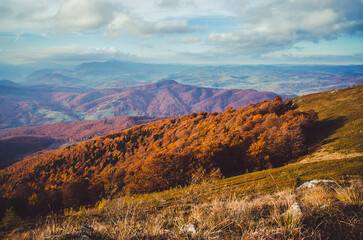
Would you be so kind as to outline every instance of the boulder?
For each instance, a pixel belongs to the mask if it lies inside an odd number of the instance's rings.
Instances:
[[[339,185],[336,181],[330,180],[323,180],[325,179],[320,180],[314,179],[315,180],[308,181],[299,186],[297,189],[298,190],[309,188],[313,188],[319,185],[335,185],[339,186]]]

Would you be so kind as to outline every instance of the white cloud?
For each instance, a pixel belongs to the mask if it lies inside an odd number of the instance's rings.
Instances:
[[[56,18],[57,22],[56,26],[62,30],[69,31],[80,31],[98,29],[107,23],[112,16],[112,6],[113,7],[110,3],[102,1],[84,0],[65,0],[62,4],[55,18]]]
[[[181,34],[199,31],[203,31],[203,28],[194,26],[189,26],[186,20],[159,21],[155,22],[148,22],[141,18],[136,17],[126,13],[119,13],[108,25],[106,31],[106,35],[115,37],[124,34],[126,34],[143,37],[147,38],[155,35],[174,34]]]
[[[187,44],[196,43],[201,41],[201,38],[197,37],[190,36],[188,37],[182,37],[181,39],[169,38],[168,42],[171,43],[182,43]]]
[[[186,44],[190,43],[194,43],[202,41],[201,40],[201,38],[197,37],[183,37],[181,40],[182,43],[186,43]]]
[[[20,32],[30,33],[37,33],[45,29],[50,27],[53,22],[53,18],[58,10],[60,4],[60,0],[44,1],[15,0],[10,1],[0,1],[0,32],[14,33],[16,34]]]
[[[330,25],[334,23],[338,18],[338,14],[330,9],[324,9],[326,10],[318,11],[314,11],[307,15],[305,19],[303,19],[302,24],[302,28],[308,31],[313,31],[316,29],[320,29]]]
[[[46,32],[59,33],[79,32],[91,30],[98,30],[105,31],[106,35],[110,34],[114,36],[122,34],[129,34],[139,36],[148,37],[160,34],[188,33],[201,30],[201,28],[190,26],[184,16],[184,11],[176,10],[178,13],[178,17],[173,15],[174,12],[161,10],[157,3],[171,6],[174,4],[171,0],[168,2],[152,1],[148,2],[135,0],[125,0],[121,2],[116,0],[62,0],[42,1],[20,0],[6,0],[0,3],[0,32],[10,32],[16,34],[23,31],[26,33],[39,34]],[[181,4],[188,3],[188,7],[192,5],[190,0],[183,1],[175,1],[175,4]],[[147,17],[152,15],[159,17]]]
[[[362,3],[356,0],[348,0],[344,1],[336,0],[296,0],[282,1],[282,0],[258,2],[245,0],[242,5],[234,2],[240,11],[240,29],[235,31],[222,33],[214,32],[210,33],[208,37],[208,43],[219,48],[240,54],[253,55],[258,55],[278,50],[289,49],[297,43],[303,41],[311,41],[316,42],[322,39],[334,39],[340,36],[357,33],[362,34],[363,26],[363,7]]]

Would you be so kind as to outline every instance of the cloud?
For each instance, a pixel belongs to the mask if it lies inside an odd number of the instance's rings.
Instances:
[[[197,37],[193,37],[191,36],[189,37],[182,37],[181,39],[169,38],[168,42],[171,43],[182,43],[187,44],[196,43],[201,41],[201,38]]]
[[[107,56],[130,57],[116,49],[110,50],[112,45],[122,48],[122,43],[127,43],[127,51],[142,54],[148,57],[160,56],[171,59],[179,51],[194,51],[195,59],[205,62],[216,60],[223,62],[225,58],[238,63],[238,59],[253,59],[272,58],[271,53],[289,53],[295,51],[296,46],[300,46],[302,52],[311,51],[319,51],[319,44],[325,44],[327,40],[338,39],[338,41],[331,41],[332,51],[336,47],[340,48],[340,53],[363,52],[359,44],[355,50],[350,46],[338,46],[347,43],[339,39],[362,39],[363,27],[363,0],[197,0],[121,0],[1,0],[0,5],[0,26],[2,58],[7,61],[12,53],[6,50],[15,39],[21,39],[10,48],[16,50],[13,57],[27,61],[57,56],[63,59],[73,56],[70,50],[79,51],[73,55],[80,60],[84,56],[107,58]],[[65,43],[80,42],[94,46],[108,46],[108,49],[84,48],[60,48],[65,51],[65,55],[50,47]],[[34,48],[44,43],[44,50]],[[166,43],[163,37],[175,45]],[[312,42],[317,43],[309,50]],[[148,50],[140,52],[140,47]],[[41,52],[50,50],[49,54]],[[325,48],[325,53],[331,50]]]
[[[37,33],[48,27],[52,24],[52,18],[55,14],[58,8],[58,4],[59,0],[49,1],[36,1],[18,0],[6,1],[0,1],[0,32],[14,33],[16,34],[20,32],[33,33]]]
[[[137,36],[147,38],[157,35],[174,34],[181,34],[195,32],[205,30],[201,27],[197,26],[189,26],[186,20],[180,20],[162,21],[150,22],[138,17],[125,13],[119,13],[108,25],[106,31],[106,35],[116,37],[125,34]]]
[[[134,36],[149,37],[157,35],[174,34],[180,34],[199,31],[203,28],[189,25],[188,21],[182,17],[183,11],[179,12],[181,17],[177,18],[169,11],[159,11],[161,6],[156,6],[158,3],[164,6],[169,6],[187,3],[190,5],[190,0],[182,1],[156,1],[142,3],[139,1],[123,0],[121,4],[118,0],[61,0],[43,1],[21,0],[6,0],[0,3],[0,32],[10,32],[16,34],[20,32],[35,34],[52,33],[66,33],[90,31],[104,31],[104,36],[117,36],[125,34],[129,34]],[[158,14],[158,19],[153,17],[149,18],[150,14]]]
[[[6,59],[7,63],[30,63],[39,62],[68,63],[76,63],[88,61],[104,61],[116,59],[120,60],[131,61],[137,61],[141,59],[138,56],[126,53],[114,47],[84,47],[76,45],[70,45],[72,46],[55,47],[49,48],[33,49],[26,51],[6,51],[0,52],[0,59]]]
[[[179,1],[177,0],[161,0],[158,4],[159,7],[164,8],[175,8],[179,6]]]
[[[65,0],[62,4],[56,16],[55,17],[57,21],[56,27],[59,27],[63,31],[76,31],[93,30],[98,29],[105,25],[113,16],[114,7],[111,3],[104,1],[82,0]]]
[[[147,48],[151,49],[154,48],[154,45],[149,43],[144,43],[146,44],[139,44],[140,48],[141,48],[144,49],[142,48]]]
[[[265,1],[264,4],[254,4],[257,2],[246,0],[241,4],[235,3],[240,11],[240,25],[239,29],[231,32],[220,33],[215,31],[208,35],[207,42],[215,47],[240,54],[251,55],[259,55],[270,52],[292,48],[297,43],[303,41],[317,42],[323,39],[329,40],[351,34],[362,34],[363,26],[363,5],[361,1],[355,0],[348,0],[344,1],[336,0],[327,0],[323,1],[313,0]]]
[[[16,36],[15,40],[13,41],[17,42],[20,38],[22,34],[23,36],[23,31],[22,33],[18,33]]]
[[[0,15],[4,17],[8,17],[11,16],[12,12],[12,11],[11,9],[6,7],[1,7],[0,5]]]

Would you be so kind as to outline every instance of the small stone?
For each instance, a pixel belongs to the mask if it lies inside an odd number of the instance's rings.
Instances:
[[[81,237],[82,240],[90,240],[91,239],[90,236],[89,236],[86,234],[82,234]]]
[[[297,216],[303,215],[302,214],[302,212],[300,204],[297,202],[296,202],[290,207],[289,211],[292,215]]]
[[[323,204],[323,205],[319,207],[322,209],[324,209],[329,207],[331,205],[327,204]]]
[[[80,227],[80,231],[81,239],[83,240],[87,240],[91,239],[92,234],[93,232],[93,228],[89,227],[85,225],[83,225]]]
[[[80,232],[87,233],[91,233],[93,230],[94,229],[85,225],[81,225],[80,230],[82,231]]]
[[[189,223],[187,224],[186,224],[183,226],[182,227],[180,231],[181,231],[181,233],[185,234],[192,237],[196,234],[196,228],[194,224],[190,223]]]

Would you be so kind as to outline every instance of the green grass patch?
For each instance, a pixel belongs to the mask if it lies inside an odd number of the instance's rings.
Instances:
[[[319,119],[321,122],[315,131],[319,131],[320,139],[320,144],[327,148],[330,151],[337,151],[346,153],[351,151],[358,152],[363,152],[363,118],[363,85],[355,87],[307,95],[289,100],[298,110],[304,111],[312,109],[318,113]]]
[[[363,157],[357,157],[349,159],[332,160],[302,164],[300,163],[290,164],[282,167],[240,175],[212,182],[208,182],[198,185],[194,185],[183,188],[177,188],[161,192],[148,194],[137,195],[130,197],[125,197],[125,200],[131,204],[138,202],[148,205],[152,203],[160,207],[189,203],[193,204],[211,200],[218,197],[242,196],[246,196],[254,194],[262,194],[271,193],[286,189],[293,189],[300,183],[311,180],[316,179],[347,180],[358,179],[363,179]]]

